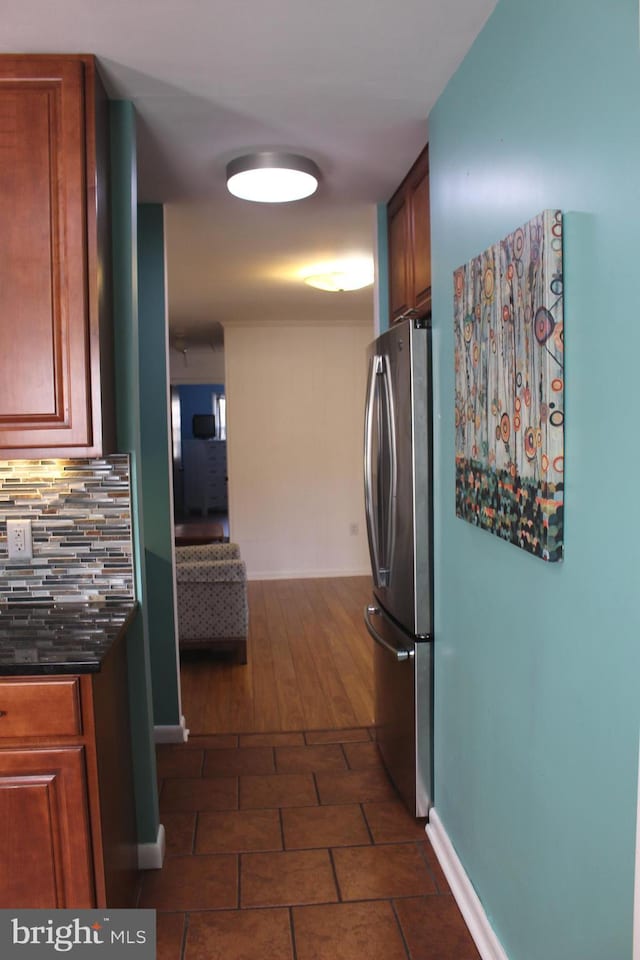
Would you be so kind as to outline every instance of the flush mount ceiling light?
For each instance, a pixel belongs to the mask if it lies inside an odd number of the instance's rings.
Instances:
[[[326,267],[303,277],[305,283],[320,290],[335,292],[351,291],[361,289],[372,284],[374,279],[373,261],[365,259]]]
[[[236,197],[257,202],[276,203],[295,201],[310,196],[317,189],[320,173],[315,163],[309,159],[295,154],[264,151],[239,157],[231,161],[226,167],[227,185],[230,192]]]

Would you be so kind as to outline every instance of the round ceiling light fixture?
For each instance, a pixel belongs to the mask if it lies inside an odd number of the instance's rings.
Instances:
[[[296,154],[265,151],[238,157],[231,161],[226,167],[227,187],[235,197],[256,202],[273,203],[290,202],[308,197],[316,191],[320,177],[320,172],[316,164],[308,158]]]
[[[374,282],[374,273],[373,260],[369,258],[362,258],[353,260],[347,260],[334,264],[327,265],[308,274],[303,277],[305,283],[317,289],[332,292],[338,292],[358,290],[370,285]]]

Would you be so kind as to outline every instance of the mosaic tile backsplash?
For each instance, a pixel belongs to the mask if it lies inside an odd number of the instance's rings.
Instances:
[[[129,601],[134,598],[129,455],[116,455],[98,460],[0,461],[0,607],[16,603],[81,602],[99,600]],[[7,518],[32,519],[33,559],[16,561],[7,559]]]

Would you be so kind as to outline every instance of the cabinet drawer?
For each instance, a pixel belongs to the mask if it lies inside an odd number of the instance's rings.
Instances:
[[[50,680],[13,680],[5,679],[0,681],[0,738],[75,735],[82,733],[79,682],[77,678]]]

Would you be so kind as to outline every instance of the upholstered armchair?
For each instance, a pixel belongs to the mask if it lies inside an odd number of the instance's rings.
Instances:
[[[212,543],[212,544],[176,547],[176,570],[178,605],[178,631],[180,648],[223,650],[236,651],[239,662],[247,663],[248,609],[246,567],[236,543]]]

